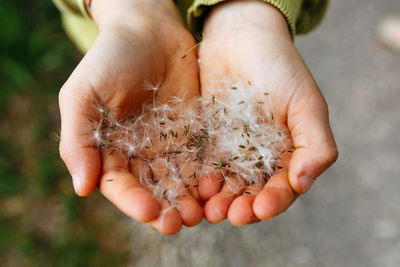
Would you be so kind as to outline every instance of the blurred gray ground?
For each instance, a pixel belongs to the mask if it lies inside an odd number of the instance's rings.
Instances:
[[[400,104],[400,56],[384,49],[375,39],[375,30],[377,22],[388,14],[400,13],[400,0],[353,0],[349,1],[331,1],[330,9],[323,23],[317,30],[306,36],[297,38],[296,44],[319,84],[329,104],[332,124],[340,153],[339,161],[322,176],[307,195],[303,196],[284,214],[272,220],[240,228],[232,226],[227,222],[214,226],[204,222],[198,227],[184,230],[176,236],[165,237],[139,225],[134,224],[131,264],[135,266],[326,266],[400,266]]]

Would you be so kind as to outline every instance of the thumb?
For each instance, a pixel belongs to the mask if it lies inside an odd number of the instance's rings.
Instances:
[[[59,148],[61,157],[68,169],[73,179],[74,188],[76,193],[81,196],[88,196],[96,187],[99,179],[101,163],[100,154],[95,141],[92,137],[93,133],[89,119],[95,120],[93,113],[95,98],[88,83],[82,82],[81,79],[74,79],[74,73],[63,87],[59,94],[59,102],[61,117],[61,139]]]
[[[338,152],[330,126],[329,121],[329,114],[326,102],[321,93],[316,85],[309,87],[312,88],[308,93],[302,92],[293,98],[288,111],[288,126],[291,133],[295,149],[289,167],[289,181],[294,191],[301,194],[307,192],[316,178],[335,162],[338,156]]]

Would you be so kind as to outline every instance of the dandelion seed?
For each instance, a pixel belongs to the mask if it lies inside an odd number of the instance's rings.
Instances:
[[[156,92],[154,91],[158,91],[160,86],[158,85],[154,85],[146,81],[144,84],[144,88],[147,90]]]
[[[258,168],[262,168],[264,165],[265,164],[261,161],[258,162],[254,165]]]
[[[137,114],[128,116],[125,121],[119,121],[104,107],[98,107],[102,119],[98,122],[88,119],[89,123],[96,123],[92,130],[92,137],[100,149],[104,147],[111,150],[110,154],[117,152],[123,153],[127,158],[137,157],[144,160],[150,165],[153,158],[163,158],[166,166],[165,172],[160,180],[156,180],[151,176],[147,176],[145,172],[138,177],[143,186],[152,191],[155,198],[159,200],[164,199],[171,203],[171,207],[177,207],[177,197],[183,197],[182,192],[191,186],[188,180],[198,181],[195,171],[188,177],[182,178],[182,170],[178,169],[175,156],[183,154],[187,163],[194,167],[201,166],[201,173],[213,172],[217,169],[228,183],[231,175],[235,175],[249,184],[267,182],[273,173],[281,167],[276,165],[280,160],[280,154],[286,151],[293,152],[287,132],[273,123],[274,115],[264,101],[256,101],[260,94],[269,95],[258,88],[248,89],[247,84],[236,83],[226,85],[223,89],[213,88],[214,92],[230,92],[217,100],[213,93],[210,99],[206,99],[201,103],[202,111],[202,116],[197,115],[193,110],[183,110],[184,98],[172,97],[167,104],[157,104],[154,95],[152,105],[145,106],[142,111]],[[154,146],[152,138],[158,137],[166,151],[158,151],[160,146]],[[145,83],[145,89],[156,92],[161,86]],[[151,160],[145,156],[149,151],[153,152]],[[265,114],[260,115],[260,104],[264,104],[261,111]],[[193,189],[199,186],[195,183]],[[252,86],[248,80],[248,86]]]

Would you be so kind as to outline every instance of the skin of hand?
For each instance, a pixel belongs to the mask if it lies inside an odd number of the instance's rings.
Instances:
[[[269,92],[268,99],[276,121],[290,132],[295,150],[291,153],[283,153],[280,165],[284,167],[277,171],[264,186],[251,185],[245,190],[251,194],[233,193],[217,175],[206,175],[200,178],[199,194],[201,198],[207,202],[204,208],[204,216],[210,223],[219,223],[227,217],[233,225],[243,225],[271,218],[285,211],[294,202],[298,195],[307,192],[317,177],[336,161],[338,153],[330,127],[327,104],[305,63],[293,44],[286,20],[278,9],[261,1],[229,1],[213,8],[205,22],[202,42],[199,52],[200,81],[202,97],[209,98],[219,82],[229,81],[246,83],[248,81]]]
[[[119,0],[113,1],[97,0],[92,3],[92,15],[99,29],[99,35],[92,46],[60,90],[59,101],[62,122],[61,130],[60,154],[73,178],[74,187],[77,194],[81,196],[87,196],[98,186],[101,193],[127,215],[146,224],[163,234],[173,234],[179,231],[183,225],[193,226],[199,223],[203,217],[202,209],[193,194],[179,201],[179,209],[168,209],[168,203],[156,201],[152,194],[143,188],[138,179],[139,169],[145,167],[150,172],[154,171],[142,160],[134,159],[127,161],[125,156],[118,153],[110,153],[105,149],[100,152],[95,142],[90,137],[92,133],[87,120],[100,121],[100,113],[96,104],[103,103],[117,119],[122,119],[136,111],[140,111],[142,104],[151,102],[166,103],[172,97],[184,98],[186,107],[197,109],[194,99],[199,98],[199,88],[197,59],[195,53],[182,57],[196,44],[191,34],[185,29],[175,5],[169,0]],[[154,97],[152,91],[144,89],[145,82],[160,86]]]

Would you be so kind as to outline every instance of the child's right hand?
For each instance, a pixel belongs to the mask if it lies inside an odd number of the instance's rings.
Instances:
[[[116,153],[111,155],[106,151],[100,153],[96,144],[90,137],[92,133],[87,119],[99,120],[100,113],[96,107],[96,103],[102,103],[111,110],[117,118],[123,118],[140,108],[143,102],[152,101],[153,92],[144,90],[145,81],[160,85],[155,99],[160,103],[165,103],[170,97],[175,96],[190,100],[199,98],[198,77],[196,57],[193,53],[182,59],[182,56],[196,43],[190,33],[186,30],[172,1],[126,0],[109,1],[105,0],[95,0],[92,7],[93,17],[99,28],[100,32],[95,42],[61,89],[59,97],[62,124],[61,131],[60,154],[72,176],[76,193],[81,196],[87,196],[99,185],[100,191],[123,212],[137,220],[147,223],[153,228],[165,234],[170,234],[178,232],[182,225],[193,226],[202,220],[202,209],[192,195],[181,202],[179,211],[171,209],[160,217],[161,210],[168,207],[168,203],[159,204],[150,193],[143,188],[138,180],[132,173],[143,162],[137,161],[126,162],[125,157]],[[186,101],[186,105],[190,107],[193,103]]]

